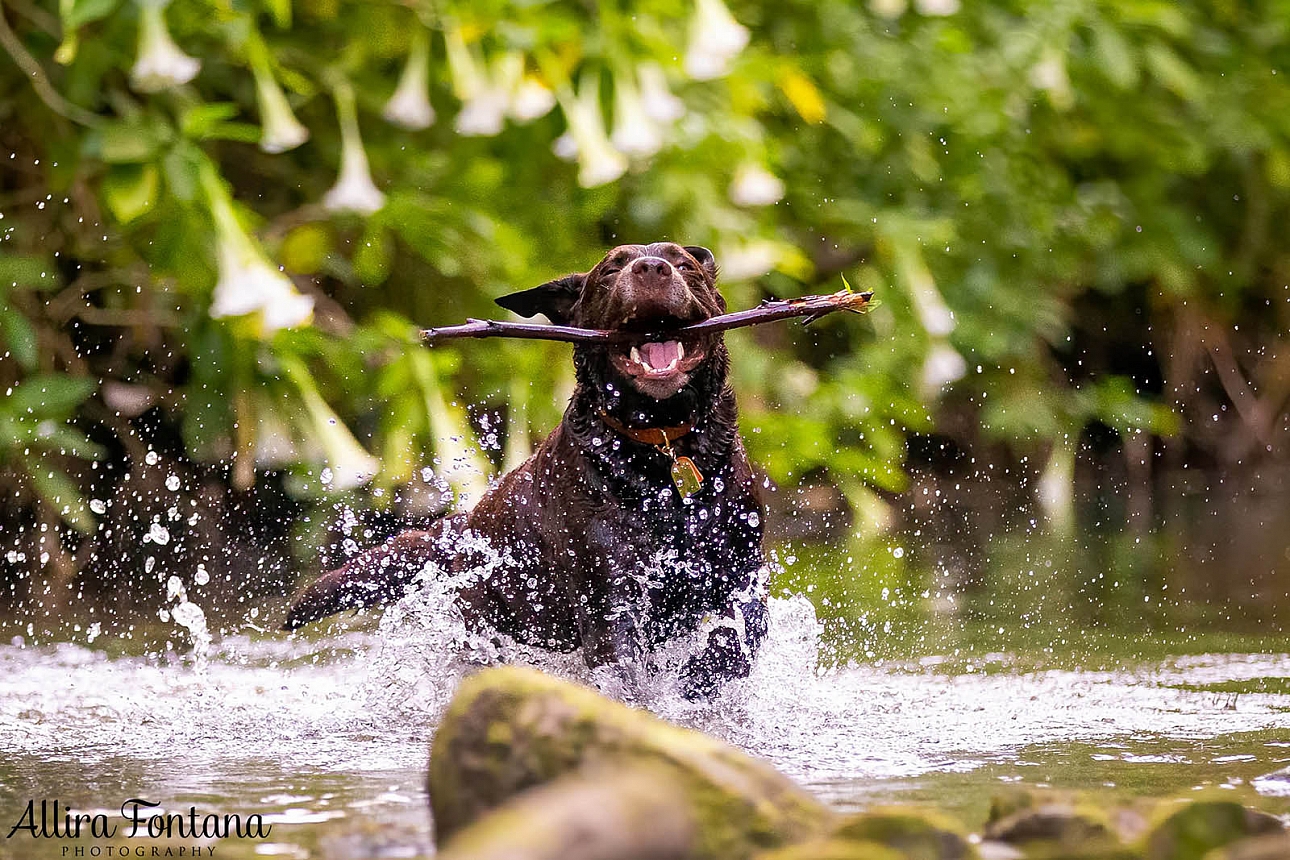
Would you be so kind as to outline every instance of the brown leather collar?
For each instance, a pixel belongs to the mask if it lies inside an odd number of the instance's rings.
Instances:
[[[629,427],[611,416],[604,410],[599,410],[599,416],[611,429],[635,441],[655,446],[661,449],[668,449],[673,442],[689,433],[692,429],[692,423],[684,423],[676,426],[636,428]]]

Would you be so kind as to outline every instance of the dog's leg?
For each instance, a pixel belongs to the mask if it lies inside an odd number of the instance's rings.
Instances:
[[[585,537],[598,562],[596,571],[576,585],[571,596],[577,609],[579,630],[584,659],[589,667],[611,666],[627,688],[628,695],[634,694],[639,686],[639,675],[643,667],[645,650],[641,624],[649,605],[647,592],[638,572],[643,568],[634,545],[622,539],[623,528],[616,524],[596,524],[587,529]]]
[[[682,670],[682,692],[687,699],[700,700],[712,697],[724,681],[748,676],[755,656],[767,632],[769,569],[762,546],[764,513],[754,496],[744,500],[750,512],[757,512],[757,517],[732,515],[731,525],[723,535],[726,542],[715,554],[714,562],[718,570],[737,572],[731,584],[728,600],[719,617],[708,623],[712,625],[703,650],[688,660]]]
[[[682,670],[682,695],[693,701],[712,697],[724,681],[749,676],[752,662],[768,630],[765,578],[765,567],[748,575],[746,588],[737,594],[728,611],[713,623],[703,650],[689,659]]]
[[[283,629],[292,630],[340,611],[387,602],[399,598],[429,562],[448,568],[454,555],[452,536],[464,529],[465,515],[443,517],[425,531],[405,531],[378,546],[361,553],[341,567],[325,574],[296,593],[291,602]]]

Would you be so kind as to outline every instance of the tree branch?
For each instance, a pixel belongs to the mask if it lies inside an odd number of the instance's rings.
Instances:
[[[448,339],[500,337],[549,340],[577,343],[613,343],[643,340],[661,334],[673,336],[711,333],[803,316],[807,324],[834,311],[865,312],[873,293],[841,291],[827,296],[807,296],[793,299],[764,301],[756,308],[724,314],[684,327],[653,332],[597,330],[564,326],[472,319],[461,325],[426,329],[422,331],[422,340],[431,345]]]
[[[26,49],[17,35],[10,27],[4,14],[3,4],[0,4],[0,45],[25,75],[30,79],[38,97],[51,110],[67,119],[82,125],[93,127],[101,124],[101,118],[89,111],[66,100],[52,85],[39,63]]]

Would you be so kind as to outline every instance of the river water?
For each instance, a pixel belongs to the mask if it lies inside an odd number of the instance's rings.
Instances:
[[[431,589],[374,618],[349,618],[296,637],[259,629],[254,621],[208,638],[197,595],[169,620],[187,627],[193,647],[134,654],[117,631],[88,628],[61,642],[31,644],[18,625],[0,655],[0,838],[0,859],[107,855],[126,847],[136,856],[190,856],[194,848],[215,849],[215,857],[418,857],[434,853],[424,783],[429,737],[458,680],[484,657],[459,643],[466,638],[442,591]],[[692,705],[679,698],[667,676],[647,691],[643,705],[665,717],[719,736],[773,762],[842,810],[896,802],[934,805],[978,827],[992,793],[1013,785],[1092,789],[1123,797],[1225,792],[1282,814],[1290,812],[1290,743],[1290,653],[1277,635],[1214,640],[1240,649],[1206,650],[1207,640],[1136,637],[1132,654],[1075,655],[1074,647],[1020,647],[996,621],[910,617],[863,620],[888,647],[838,651],[806,596],[772,599],[772,633],[752,677],[733,685],[712,705]],[[125,837],[121,806],[135,797],[174,813],[262,815],[268,838]],[[105,838],[33,838],[26,822],[40,823],[40,800],[108,817],[118,832]],[[512,648],[502,655],[581,681],[594,681],[573,657],[554,657]],[[954,646],[935,630],[974,628],[973,647]]]

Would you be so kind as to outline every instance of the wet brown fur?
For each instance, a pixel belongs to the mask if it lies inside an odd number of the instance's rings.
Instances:
[[[472,629],[500,631],[523,642],[561,651],[581,647],[589,666],[612,664],[629,676],[645,664],[654,645],[697,628],[706,617],[719,622],[683,671],[688,695],[708,695],[724,678],[745,675],[765,629],[762,506],[737,428],[735,397],[727,382],[729,357],[720,333],[685,341],[685,359],[668,379],[635,378],[623,346],[579,344],[573,351],[578,384],[561,423],[527,462],[504,476],[471,511],[443,518],[424,531],[407,531],[319,578],[294,597],[285,627],[292,629],[343,609],[388,601],[402,596],[429,562],[455,572],[480,564],[479,556],[458,550],[464,531],[483,538],[506,560],[489,576],[466,587],[457,596],[462,613]],[[710,318],[726,308],[716,288],[716,265],[707,249],[658,243],[615,247],[589,273],[573,275],[497,300],[503,306],[528,317],[543,312],[554,322],[590,328],[653,331]],[[673,445],[674,453],[690,457],[705,478],[700,492],[683,502],[672,481],[668,454],[610,428],[603,415],[628,428],[689,427]]]

